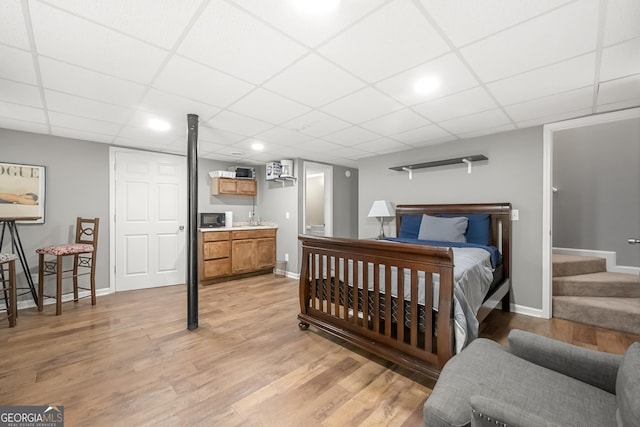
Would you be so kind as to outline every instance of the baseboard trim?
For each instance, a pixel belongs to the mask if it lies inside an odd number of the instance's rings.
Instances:
[[[510,308],[511,312],[518,314],[526,315],[531,317],[542,318],[547,318],[543,314],[543,310],[526,306],[511,303]]]
[[[614,272],[632,274],[640,274],[640,268],[631,266],[621,266],[617,265],[616,252],[611,251],[591,250],[567,248],[559,248],[553,247],[552,252],[558,254],[599,257],[606,259],[606,267],[608,272]]]
[[[36,305],[32,299],[31,299],[17,301],[18,310],[36,307]],[[110,288],[102,288],[96,290],[96,297],[111,294]],[[62,302],[67,302],[73,300],[73,293],[62,295]],[[90,296],[90,291],[79,291],[78,295],[80,299],[81,298],[85,298]],[[48,305],[55,304],[56,301],[55,298],[46,298],[44,301],[44,305]]]

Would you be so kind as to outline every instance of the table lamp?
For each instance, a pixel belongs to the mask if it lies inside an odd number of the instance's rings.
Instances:
[[[383,239],[385,238],[383,226],[385,217],[392,217],[395,215],[393,206],[390,202],[383,200],[376,200],[373,204],[369,212],[368,217],[375,217],[379,218],[380,224],[380,231],[377,239]]]

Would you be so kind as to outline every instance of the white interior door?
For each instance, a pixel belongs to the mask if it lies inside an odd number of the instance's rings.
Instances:
[[[187,217],[186,162],[185,157],[144,152],[124,151],[115,151],[115,178],[115,291],[123,291],[185,283],[186,255],[186,221]]]

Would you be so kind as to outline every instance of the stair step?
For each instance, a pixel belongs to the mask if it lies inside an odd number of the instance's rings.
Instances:
[[[564,319],[595,326],[635,334],[640,334],[640,298],[587,297],[573,296],[553,296],[553,317]]]
[[[601,272],[597,273],[583,274],[573,276],[553,277],[553,296],[578,296],[611,297],[640,298],[640,279],[638,275],[612,272]]]
[[[606,271],[606,262],[605,258],[587,256],[583,256],[560,254],[552,254],[553,277],[572,276],[582,274],[588,274]]]

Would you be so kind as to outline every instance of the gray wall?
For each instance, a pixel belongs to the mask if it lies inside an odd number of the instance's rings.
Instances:
[[[358,169],[349,168],[341,166],[333,165],[333,233],[334,237],[358,238],[358,225],[359,173]]]
[[[359,238],[377,237],[379,224],[377,219],[366,217],[374,200],[385,199],[395,204],[512,202],[513,208],[519,210],[521,220],[512,223],[512,281],[513,285],[512,302],[518,305],[536,309],[542,308],[542,158],[542,126],[485,136],[398,153],[364,159],[359,163]],[[473,165],[472,174],[468,174],[464,165],[415,170],[410,181],[407,173],[388,170],[391,167],[472,155],[484,153],[490,160]],[[385,224],[385,233],[395,236],[395,221]]]
[[[553,247],[610,251],[617,252],[617,265],[640,267],[639,247],[627,244],[627,238],[640,236],[640,119],[625,120],[554,132],[553,146],[553,184],[558,190],[553,197]]]
[[[109,288],[109,162],[108,145],[88,142],[52,136],[0,129],[0,161],[46,166],[45,224],[18,224],[20,236],[31,272],[36,275],[37,283],[38,258],[34,250],[39,247],[54,244],[72,242],[75,238],[75,225],[76,217],[100,217],[100,224],[96,270],[96,285],[98,289]],[[17,267],[19,287],[27,286],[21,266]],[[46,285],[47,292],[51,294],[55,289],[55,280],[47,280]],[[6,238],[3,250],[11,251]],[[65,281],[65,290],[71,286],[70,281]],[[29,295],[23,295],[20,300],[30,299]]]

